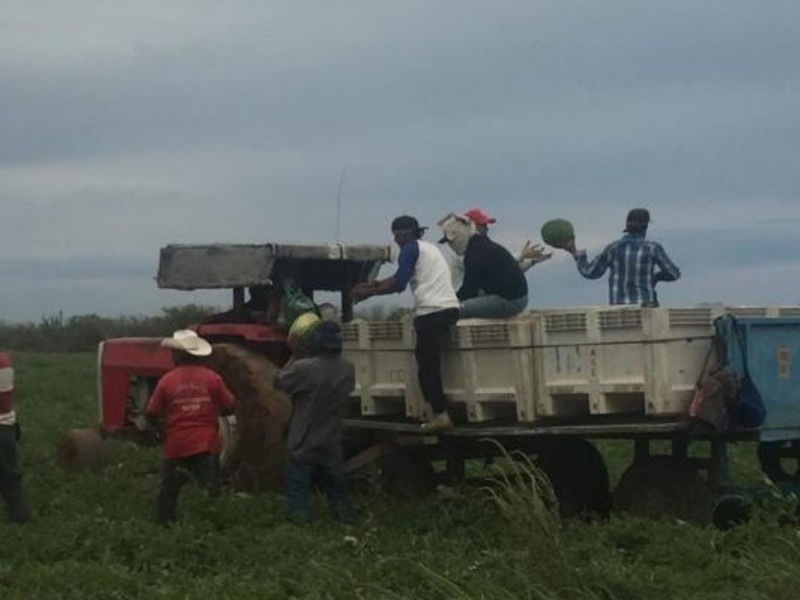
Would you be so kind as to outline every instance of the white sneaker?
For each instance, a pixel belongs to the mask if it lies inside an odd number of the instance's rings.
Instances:
[[[443,412],[433,416],[433,418],[426,422],[422,423],[421,428],[426,431],[436,432],[437,431],[442,431],[453,428],[452,420],[447,412]]]

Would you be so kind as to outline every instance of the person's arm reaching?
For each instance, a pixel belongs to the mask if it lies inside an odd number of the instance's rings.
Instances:
[[[276,390],[285,392],[289,394],[293,393],[299,382],[300,378],[300,371],[297,367],[297,361],[291,361],[282,368],[278,370],[273,379],[273,386]]]
[[[145,411],[145,417],[148,424],[152,427],[156,428],[160,420],[166,411],[166,396],[163,389],[163,377],[158,383],[147,403]]]
[[[410,242],[403,245],[398,256],[398,267],[396,272],[388,278],[370,283],[364,283],[354,286],[352,291],[354,299],[358,301],[377,295],[386,295],[394,293],[399,293],[405,290],[413,274],[419,255],[419,245],[415,242]]]
[[[220,376],[218,383],[218,388],[216,391],[216,399],[220,416],[226,416],[234,414],[235,406],[235,398]]]
[[[528,270],[534,265],[552,258],[552,252],[547,252],[541,244],[533,244],[529,239],[515,258],[517,259],[519,265],[523,272]]]
[[[575,259],[578,271],[583,277],[590,279],[596,279],[602,277],[610,265],[612,253],[612,246],[608,246],[596,257],[591,261],[588,260],[585,250],[577,251],[573,248],[573,255]]]

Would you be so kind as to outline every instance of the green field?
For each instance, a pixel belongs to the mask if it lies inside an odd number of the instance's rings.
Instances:
[[[322,506],[317,524],[303,528],[285,522],[281,496],[229,493],[211,501],[191,487],[181,497],[179,525],[163,529],[150,522],[157,485],[158,451],[118,442],[111,443],[109,465],[102,474],[64,473],[55,465],[55,450],[63,431],[96,423],[95,358],[92,354],[28,354],[14,353],[17,381],[16,395],[23,427],[22,452],[26,494],[36,519],[26,527],[0,525],[0,599],[23,598],[236,598],[336,598],[581,599],[798,598],[800,594],[800,530],[779,523],[781,504],[760,510],[755,521],[726,533],[666,519],[659,522],[613,518],[608,523],[559,522],[526,490],[501,489],[499,499],[474,486],[442,490],[429,499],[403,502],[372,491],[356,495],[364,516],[357,526],[346,528],[330,520]],[[750,447],[742,446],[733,454],[736,474],[743,479],[758,479]],[[618,443],[604,446],[613,476],[618,477],[627,459],[627,449]]]

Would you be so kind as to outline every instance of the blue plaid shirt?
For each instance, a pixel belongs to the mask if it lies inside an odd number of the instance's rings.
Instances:
[[[658,306],[655,288],[656,281],[676,281],[680,276],[680,270],[669,258],[661,245],[656,242],[647,240],[642,234],[630,233],[609,245],[592,261],[588,260],[585,251],[576,252],[575,257],[579,273],[584,277],[591,279],[598,279],[610,268],[609,287],[609,301],[611,305],[628,304],[636,304],[644,306]]]

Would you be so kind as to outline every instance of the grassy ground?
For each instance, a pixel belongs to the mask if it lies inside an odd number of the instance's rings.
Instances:
[[[63,473],[55,464],[55,449],[62,433],[72,427],[91,426],[96,420],[94,357],[90,355],[16,354],[17,395],[24,431],[21,447],[26,493],[36,520],[26,528],[0,524],[0,598],[19,598],[336,598],[583,599],[796,598],[800,574],[800,538],[796,528],[777,525],[777,507],[760,512],[756,521],[726,533],[669,520],[656,522],[614,518],[606,523],[560,523],[549,514],[534,491],[512,487],[500,488],[498,498],[473,487],[449,489],[421,502],[401,502],[374,492],[357,497],[365,513],[359,525],[347,529],[331,521],[321,506],[319,522],[303,529],[284,521],[282,497],[272,495],[250,496],[228,492],[212,502],[191,488],[181,496],[181,523],[167,530],[150,523],[157,483],[158,452],[121,443],[111,443],[109,467],[101,474]],[[758,479],[748,446],[734,452],[735,472],[746,479]],[[615,477],[620,473],[629,454],[620,443],[602,446]]]

